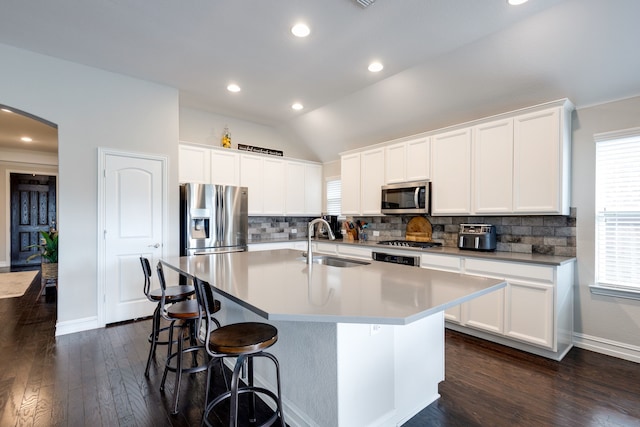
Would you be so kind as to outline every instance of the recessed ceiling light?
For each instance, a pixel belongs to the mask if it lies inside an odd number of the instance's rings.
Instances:
[[[295,110],[301,110],[305,107],[300,103],[295,103],[293,104],[292,104],[291,108]]]
[[[307,37],[310,33],[310,29],[306,24],[302,23],[297,23],[299,24],[294,25],[291,29],[292,34],[297,37]]]
[[[3,109],[0,109],[2,111],[8,113],[14,113],[10,110],[5,108],[1,108]]]
[[[21,139],[20,137],[21,141],[26,142],[32,142],[32,138],[28,137],[24,136],[26,137],[21,137]]]
[[[241,91],[241,89],[237,84],[233,83],[227,86],[227,90],[231,92],[237,92]]]
[[[515,6],[523,4],[527,2],[529,0],[507,0],[508,4],[511,5]]]
[[[368,66],[368,70],[371,72],[377,72],[381,71],[384,67],[383,66],[380,62],[373,62]]]

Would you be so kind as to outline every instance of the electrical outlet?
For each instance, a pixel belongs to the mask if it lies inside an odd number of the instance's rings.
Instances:
[[[373,236],[376,237],[378,237],[380,234],[380,232],[376,230],[373,231]]]
[[[293,228],[295,229],[291,229],[291,233],[293,234],[297,233],[297,229]]]
[[[377,324],[371,324],[370,327],[370,335],[372,336],[380,332],[381,328],[381,325]]]

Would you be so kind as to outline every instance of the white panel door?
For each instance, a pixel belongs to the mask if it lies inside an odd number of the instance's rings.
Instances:
[[[179,179],[180,183],[197,183],[206,184],[210,183],[211,171],[211,161],[210,150],[206,148],[186,145],[179,145]]]
[[[411,181],[429,179],[431,173],[430,169],[431,145],[430,138],[427,137],[409,141],[406,144],[406,180]]]
[[[279,158],[263,158],[263,190],[264,194],[263,205],[263,213],[269,215],[282,215],[285,211],[285,162]]]
[[[248,188],[248,211],[249,215],[259,215],[263,213],[264,194],[263,179],[263,167],[262,158],[257,156],[241,154],[240,159],[240,185]]]
[[[151,315],[155,306],[147,300],[143,292],[143,274],[139,258],[143,256],[147,257],[154,266],[162,255],[164,212],[164,164],[162,160],[144,158],[131,156],[107,154],[105,158],[104,193],[105,224],[104,237],[105,243],[104,284],[105,320],[107,324]]]
[[[361,203],[360,208],[362,214],[369,215],[381,215],[381,188],[384,183],[384,171],[385,163],[384,154],[385,152],[383,148],[365,151],[361,153]]]
[[[319,216],[322,212],[322,165],[307,164],[305,167],[305,214],[313,216]]]
[[[341,174],[342,186],[341,213],[344,215],[360,214],[360,193],[361,189],[360,182],[361,182],[360,153],[354,153],[356,154],[345,155],[341,157]]]

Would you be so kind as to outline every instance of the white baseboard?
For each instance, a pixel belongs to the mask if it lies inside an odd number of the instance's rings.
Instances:
[[[607,355],[619,358],[638,363],[640,363],[640,347],[628,344],[622,343],[584,334],[574,332],[573,337],[573,342],[574,346],[584,349]]]
[[[10,263],[5,261],[0,261],[0,267],[10,267]]]
[[[83,331],[96,329],[100,326],[98,326],[97,316],[93,316],[84,318],[68,321],[57,322],[55,335],[59,336]]]

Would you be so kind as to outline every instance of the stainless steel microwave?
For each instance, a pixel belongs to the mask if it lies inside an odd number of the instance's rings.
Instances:
[[[381,212],[384,214],[430,214],[430,199],[431,181],[414,181],[387,185],[382,186],[381,203]]]

